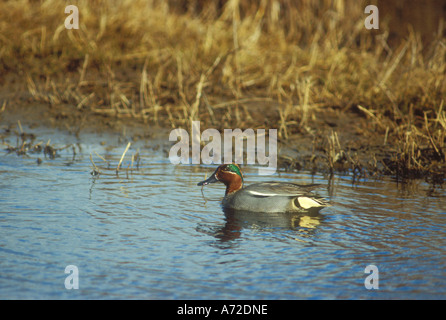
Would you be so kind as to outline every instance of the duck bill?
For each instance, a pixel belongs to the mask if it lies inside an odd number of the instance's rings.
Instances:
[[[197,185],[199,186],[203,186],[207,185],[211,183],[214,183],[219,181],[216,177],[215,173],[213,174],[207,179],[198,183]]]

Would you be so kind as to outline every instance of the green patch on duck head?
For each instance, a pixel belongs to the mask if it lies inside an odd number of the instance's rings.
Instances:
[[[226,164],[224,170],[225,171],[227,171],[235,173],[238,175],[239,175],[243,183],[243,175],[240,168],[237,164]]]

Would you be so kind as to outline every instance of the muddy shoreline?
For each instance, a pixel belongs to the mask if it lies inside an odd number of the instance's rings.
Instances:
[[[376,126],[367,115],[357,109],[343,110],[339,107],[324,108],[323,113],[312,119],[305,128],[289,125],[286,138],[278,136],[278,169],[282,171],[294,171],[307,170],[315,173],[332,174],[339,173],[352,175],[353,179],[390,176],[400,181],[408,179],[423,179],[431,184],[440,186],[444,185],[446,168],[445,164],[430,146],[420,146],[419,152],[424,152],[426,162],[431,163],[424,166],[424,170],[408,168],[401,164],[401,153],[382,129]],[[58,129],[78,137],[80,133],[98,134],[103,133],[124,134],[131,142],[142,141],[157,149],[162,148],[166,154],[174,142],[169,142],[169,134],[172,128],[167,125],[154,124],[141,119],[100,114],[92,111],[88,108],[81,109],[69,104],[50,104],[36,101],[17,80],[3,87],[0,97],[0,101],[4,101],[0,115],[1,125],[0,137],[3,142],[3,149],[8,152],[15,152],[20,155],[21,149],[12,150],[4,142],[8,136],[23,134],[21,126],[31,129],[42,127]],[[272,112],[270,106],[256,105],[257,110],[253,114],[259,117]],[[209,127],[204,123],[200,123],[202,131]],[[189,131],[190,127],[183,127]],[[248,127],[241,127],[242,131]]]

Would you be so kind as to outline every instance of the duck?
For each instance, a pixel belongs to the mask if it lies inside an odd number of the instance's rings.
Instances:
[[[328,202],[322,198],[311,193],[311,191],[319,187],[319,184],[310,184],[306,185],[284,182],[265,182],[255,183],[245,187],[242,170],[238,164],[233,163],[220,165],[209,178],[196,184],[199,186],[205,186],[212,183],[221,182],[225,184],[226,188],[225,194],[222,203],[224,209],[240,210],[254,212],[269,212],[273,213],[286,212],[318,211],[325,207],[329,206]]]

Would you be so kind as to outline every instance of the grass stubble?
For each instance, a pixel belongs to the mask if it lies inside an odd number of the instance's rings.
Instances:
[[[66,104],[75,111],[102,115],[111,119],[125,119],[173,128],[182,127],[189,128],[192,120],[201,120],[201,128],[277,128],[280,143],[300,151],[299,137],[308,136],[312,142],[308,164],[323,163],[318,169],[330,171],[349,169],[362,175],[388,174],[404,178],[430,176],[441,185],[444,181],[446,168],[446,76],[446,42],[442,20],[433,41],[426,45],[417,31],[410,29],[407,37],[393,47],[388,44],[389,32],[385,18],[380,20],[380,30],[367,30],[364,26],[366,1],[330,0],[289,0],[167,1],[148,0],[96,1],[79,0],[69,2],[80,9],[80,27],[77,31],[64,28],[66,2],[54,0],[36,1],[0,1],[0,70],[4,87],[12,80],[21,84],[31,100],[57,107]],[[283,167],[296,170],[298,161],[285,156],[280,159]],[[5,108],[14,108],[14,98],[6,95],[1,103],[0,117]]]

